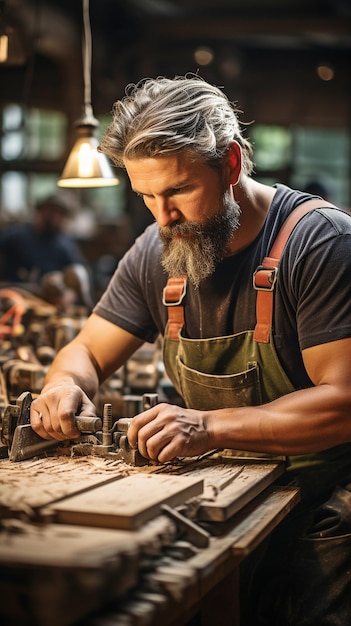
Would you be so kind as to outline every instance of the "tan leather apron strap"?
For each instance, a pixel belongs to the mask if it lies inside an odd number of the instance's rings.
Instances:
[[[268,343],[269,341],[272,324],[273,314],[273,299],[274,289],[277,278],[279,262],[284,249],[290,235],[301,218],[309,212],[316,209],[329,207],[336,208],[333,204],[319,199],[312,199],[303,203],[294,210],[285,221],[276,238],[270,251],[269,256],[264,258],[261,265],[255,270],[253,277],[253,287],[257,290],[256,307],[256,326],[254,332],[254,340],[261,343]]]
[[[163,291],[163,303],[168,309],[168,315],[167,338],[176,341],[178,340],[178,334],[180,330],[184,325],[185,320],[184,313],[184,307],[182,303],[186,294],[187,276],[180,276],[182,277],[169,278],[167,283]]]

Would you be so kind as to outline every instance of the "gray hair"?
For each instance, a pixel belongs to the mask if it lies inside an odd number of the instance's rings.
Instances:
[[[242,148],[244,173],[250,174],[253,169],[251,144],[243,137],[237,116],[239,112],[220,89],[211,85],[196,75],[168,79],[163,77],[154,79],[148,78],[127,86],[125,98],[114,103],[112,120],[98,148],[108,156],[117,167],[124,167],[124,159],[157,157],[172,152],[183,150],[199,155],[209,164],[215,167],[219,167],[234,139]]]

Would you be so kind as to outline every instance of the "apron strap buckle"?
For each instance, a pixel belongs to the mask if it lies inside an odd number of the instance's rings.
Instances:
[[[253,286],[255,290],[273,291],[277,279],[278,267],[278,260],[268,259],[270,258],[265,258],[262,265],[258,266],[255,271],[253,275]],[[265,265],[265,263],[271,261],[276,261],[276,266]]]
[[[293,230],[300,220],[308,213],[319,208],[328,207],[336,208],[330,203],[320,199],[311,199],[303,203],[293,210],[284,223],[276,238],[270,251],[270,256],[264,258],[262,264],[255,271],[253,277],[253,284],[254,288],[257,292],[256,303],[256,318],[257,322],[254,332],[254,340],[261,343],[269,343],[273,317],[273,295],[278,273],[278,266],[286,244]]]
[[[163,290],[163,297],[162,301],[164,305],[168,307],[168,323],[166,333],[167,339],[178,341],[178,335],[185,322],[184,309],[182,305],[183,300],[186,294],[187,280],[186,276],[182,276],[180,277],[175,277],[169,278],[167,284]]]

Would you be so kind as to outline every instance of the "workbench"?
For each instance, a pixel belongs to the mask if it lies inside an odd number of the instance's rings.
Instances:
[[[0,622],[11,626],[184,626],[194,617],[201,626],[239,626],[239,587],[240,565],[293,509],[299,500],[299,489],[277,484],[284,471],[282,462],[232,457],[218,452],[196,460],[185,460],[174,464],[133,467],[122,462],[93,457],[72,457],[62,452],[13,464],[7,459],[0,460]]]

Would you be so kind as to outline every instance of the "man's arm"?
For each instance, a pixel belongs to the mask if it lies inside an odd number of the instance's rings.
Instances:
[[[42,437],[48,439],[65,439],[78,436],[79,432],[74,425],[74,416],[80,414],[88,416],[95,416],[95,409],[92,400],[97,391],[100,384],[122,366],[129,357],[142,345],[143,341],[111,323],[96,315],[92,314],[79,334],[57,354],[47,374],[44,386],[40,395],[31,405],[31,423],[34,430]]]
[[[151,459],[166,462],[178,456],[193,456],[218,448],[229,448],[254,451],[277,455],[291,455],[317,452],[351,440],[351,337],[307,349],[303,353],[305,367],[315,387],[294,392],[261,406],[203,411],[184,409],[166,404],[156,406],[134,418],[128,433],[129,441],[134,448],[137,444],[142,455]]]

